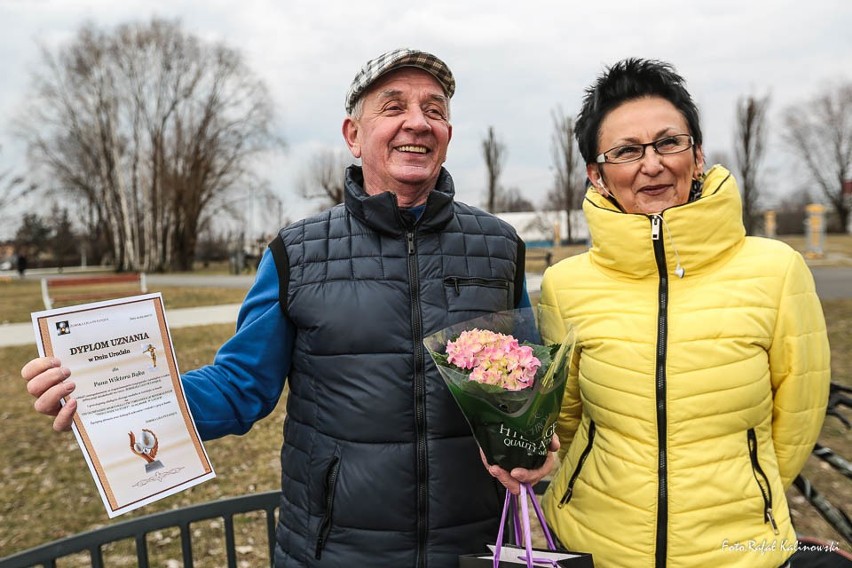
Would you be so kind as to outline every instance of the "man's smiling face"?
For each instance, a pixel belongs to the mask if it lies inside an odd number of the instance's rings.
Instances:
[[[370,195],[389,190],[397,194],[400,206],[408,207],[425,202],[426,196],[434,187],[446,154],[453,130],[449,122],[449,102],[438,81],[429,73],[414,67],[405,67],[391,72],[375,82],[363,97],[360,116],[346,118],[343,125],[343,135],[353,155],[362,160],[365,191]]]

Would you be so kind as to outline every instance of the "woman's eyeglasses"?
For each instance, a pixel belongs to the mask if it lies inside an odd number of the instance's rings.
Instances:
[[[679,153],[687,150],[693,146],[694,142],[692,136],[685,134],[667,136],[651,142],[643,144],[630,144],[618,146],[610,149],[600,154],[596,158],[596,162],[600,164],[605,163],[610,163],[619,164],[637,161],[643,158],[647,147],[653,147],[656,153],[660,155],[669,155]]]

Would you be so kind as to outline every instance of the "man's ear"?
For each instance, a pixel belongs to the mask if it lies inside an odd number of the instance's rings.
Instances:
[[[345,141],[350,150],[351,153],[356,159],[361,157],[361,146],[359,136],[359,126],[356,120],[347,116],[342,125],[342,133]]]

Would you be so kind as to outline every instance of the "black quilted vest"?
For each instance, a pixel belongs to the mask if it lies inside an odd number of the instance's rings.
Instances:
[[[523,244],[510,226],[485,212],[454,201],[452,177],[443,169],[422,216],[416,223],[399,210],[392,192],[369,197],[363,192],[361,169],[353,165],[346,172],[346,202],[284,229],[271,245],[280,276],[282,308],[296,327],[282,454],[282,497],[275,555],[276,566],[331,566],[456,567],[459,554],[479,552],[496,537],[503,495],[502,487],[486,473],[468,426],[422,344],[423,337],[447,326],[495,311],[515,308],[523,288]]]

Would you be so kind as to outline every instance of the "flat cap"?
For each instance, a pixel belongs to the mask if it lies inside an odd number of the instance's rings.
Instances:
[[[449,99],[453,96],[455,89],[455,81],[451,71],[443,61],[429,53],[413,49],[401,48],[383,54],[367,62],[355,76],[346,95],[345,108],[347,114],[351,114],[358,99],[376,80],[390,71],[403,67],[415,67],[423,70],[433,75],[440,84]]]

